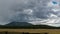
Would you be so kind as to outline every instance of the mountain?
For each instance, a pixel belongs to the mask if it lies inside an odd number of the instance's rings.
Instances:
[[[8,26],[29,26],[33,25],[27,22],[12,22],[8,24],[5,25]]]
[[[60,29],[60,27],[56,27],[45,25],[39,24],[41,25],[33,25],[27,22],[17,22],[13,21],[15,22],[11,22],[8,24],[4,25],[0,25],[0,28],[5,29],[3,28],[14,29]]]

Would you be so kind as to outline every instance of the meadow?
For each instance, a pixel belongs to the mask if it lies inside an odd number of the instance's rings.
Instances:
[[[43,33],[54,34],[60,34],[60,29],[0,29],[0,32],[22,32],[20,33],[24,32],[33,33]]]

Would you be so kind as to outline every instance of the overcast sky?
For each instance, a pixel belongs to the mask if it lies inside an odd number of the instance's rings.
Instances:
[[[36,25],[40,24],[44,24],[52,26],[58,26],[56,27],[60,26],[60,1],[58,0],[0,0],[0,24],[3,25],[7,24],[13,21],[23,22],[27,21],[26,22]]]

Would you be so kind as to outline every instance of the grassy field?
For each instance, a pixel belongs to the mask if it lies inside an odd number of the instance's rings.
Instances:
[[[35,33],[43,33],[54,34],[60,34],[60,29],[0,29],[0,32],[8,31],[9,32],[24,32]]]

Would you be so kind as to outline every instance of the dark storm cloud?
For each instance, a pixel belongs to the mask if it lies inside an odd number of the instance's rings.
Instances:
[[[46,8],[46,4],[48,0],[47,1],[41,0],[0,0],[0,8],[1,6],[0,11],[0,21],[2,21],[2,23],[6,21],[9,22],[10,20],[13,21],[24,21],[26,17],[28,21],[29,19],[27,18],[32,17],[34,18],[35,17],[36,18],[48,18],[47,14],[48,15],[49,15],[49,11],[47,9],[49,8]],[[23,11],[26,9],[30,9],[33,10],[32,15],[26,14],[28,13]],[[43,2],[44,2],[44,3],[43,4]],[[18,13],[19,13],[19,14],[18,15]],[[28,16],[27,17],[27,15],[28,15]],[[33,17],[33,16],[34,16],[34,17]]]
[[[25,22],[29,22],[39,19],[49,19],[51,14],[52,14],[60,16],[60,15],[57,14],[60,12],[55,12],[51,10],[53,8],[48,6],[47,7],[48,2],[52,1],[50,0],[0,0],[0,23],[2,24],[6,24],[13,21],[17,21],[22,22],[20,21],[24,22],[27,21]],[[40,24],[39,22],[38,24]],[[47,22],[48,22],[48,21],[47,20]]]
[[[46,2],[47,2],[46,0],[44,4],[43,2],[45,1],[41,0],[30,0],[26,3],[22,3],[15,6],[17,8],[12,8],[15,10],[13,11],[19,12],[23,12],[22,15],[24,13],[23,10],[28,9],[32,9],[33,11],[33,16],[35,16],[37,18],[48,18],[48,16],[50,12],[47,10],[49,10],[46,6]],[[23,18],[23,20],[24,20],[24,19]]]

